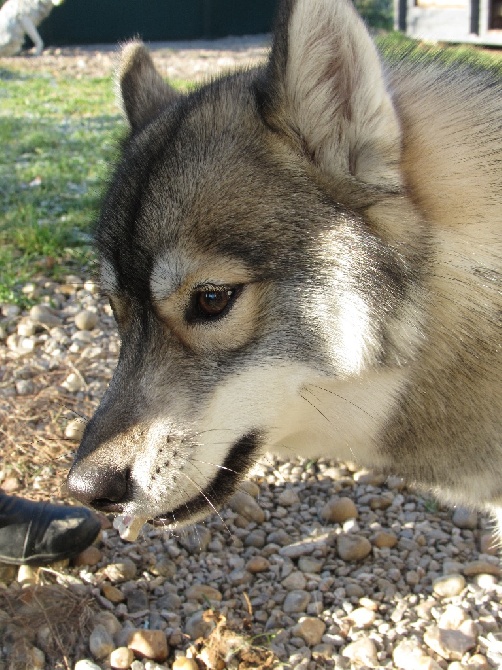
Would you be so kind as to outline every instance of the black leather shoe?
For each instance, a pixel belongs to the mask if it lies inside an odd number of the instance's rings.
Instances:
[[[100,530],[100,521],[86,508],[50,504],[43,502],[33,502],[0,493],[0,562],[11,564],[41,565],[76,556],[93,542]]]

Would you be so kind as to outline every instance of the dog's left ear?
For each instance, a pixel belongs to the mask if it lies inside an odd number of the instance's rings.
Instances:
[[[155,68],[153,62],[147,49],[141,41],[134,41],[125,45],[122,50],[117,76],[121,99],[125,113],[133,131],[138,130],[156,117],[179,96],[162,78]]]
[[[353,7],[351,0],[283,0],[280,6],[271,54],[265,79],[261,84],[262,108],[267,122],[278,131],[288,135],[319,168],[327,180],[354,179],[369,185],[393,189],[399,187],[400,125],[385,83],[379,56],[364,24]]]

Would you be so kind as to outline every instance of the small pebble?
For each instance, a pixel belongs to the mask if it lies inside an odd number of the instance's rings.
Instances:
[[[451,597],[459,595],[463,590],[465,588],[466,582],[465,578],[459,574],[449,574],[435,579],[433,583],[433,592],[441,597]]]
[[[65,389],[72,393],[76,393],[82,390],[85,384],[83,380],[81,375],[76,373],[70,373],[65,380],[61,384]]]
[[[300,499],[296,491],[291,488],[287,488],[279,494],[278,499],[278,504],[284,506],[290,506],[299,503]]]
[[[442,629],[458,629],[467,618],[467,614],[463,608],[457,605],[449,604],[440,616],[438,620],[438,626]]]
[[[121,624],[115,615],[111,612],[102,610],[96,615],[94,619],[95,623],[103,625],[111,636],[115,636],[122,628]]]
[[[459,528],[464,529],[468,529],[473,530],[477,528],[478,522],[478,513],[473,510],[459,506],[453,511],[452,520],[453,524]]]
[[[101,667],[94,662],[88,659],[82,659],[78,661],[77,661],[74,667],[74,670],[101,670]]]
[[[498,555],[499,550],[497,544],[497,540],[494,533],[489,532],[481,534],[479,544],[480,542],[480,553],[491,555]]]
[[[259,524],[263,523],[265,519],[265,514],[263,510],[253,497],[252,498],[249,494],[242,491],[237,491],[231,498],[228,503],[228,506],[235,512],[245,517],[246,518]]]
[[[384,531],[379,531],[375,536],[373,541],[376,547],[381,548],[388,547],[386,548],[391,548],[395,547],[398,542],[397,536],[393,533]]]
[[[79,330],[89,331],[94,329],[98,322],[98,316],[96,312],[89,310],[83,310],[75,316],[75,324]]]
[[[347,645],[342,651],[342,656],[350,659],[353,663],[366,666],[373,667],[377,666],[378,660],[377,648],[373,640],[367,637],[363,637]]]
[[[21,585],[25,586],[29,586],[35,584],[37,580],[36,568],[33,568],[29,565],[20,565],[18,569],[17,576],[17,580]]]
[[[188,600],[193,600],[205,603],[212,600],[215,601],[222,601],[222,594],[215,588],[205,584],[195,584],[188,588],[185,594]]]
[[[95,659],[103,659],[109,655],[113,650],[115,646],[112,637],[104,625],[98,624],[93,629],[90,635],[89,642],[89,648]]]
[[[287,594],[283,604],[283,609],[285,613],[298,613],[305,612],[307,606],[310,601],[310,595],[307,591],[301,590],[293,590]]]
[[[270,563],[265,557],[261,556],[255,556],[250,559],[246,564],[246,570],[253,574],[266,571],[270,568]]]
[[[254,498],[258,497],[260,493],[260,487],[254,481],[250,480],[243,480],[239,485],[239,491],[246,493]]]
[[[197,663],[194,659],[185,657],[186,656],[180,656],[174,660],[172,666],[172,670],[199,670],[199,667]]]
[[[191,554],[197,554],[206,550],[211,538],[211,534],[208,528],[197,524],[197,525],[184,529],[181,535],[178,539],[179,544]]]
[[[471,576],[481,574],[489,574],[498,577],[502,576],[502,569],[498,563],[493,563],[483,560],[476,560],[468,563],[464,566],[463,573],[467,576]]]
[[[295,589],[300,590],[305,589],[307,583],[307,579],[301,572],[297,571],[293,571],[281,582],[283,587],[290,591]]]
[[[376,617],[375,611],[368,609],[365,607],[360,607],[353,610],[350,613],[347,618],[350,621],[358,628],[369,628],[374,624]]]
[[[142,612],[149,609],[149,599],[148,595],[144,590],[140,588],[136,588],[127,594],[126,599],[127,604],[127,608],[130,613],[135,613]]]
[[[345,561],[357,561],[362,560],[370,554],[372,550],[371,544],[367,538],[353,534],[340,534],[337,539],[337,548],[339,556]]]
[[[110,663],[111,667],[115,670],[119,670],[128,669],[131,665],[134,660],[134,654],[132,650],[126,647],[120,647],[113,650],[110,655]]]
[[[465,625],[469,622],[464,622],[459,630],[442,629],[437,626],[431,626],[427,628],[424,634],[424,642],[436,653],[447,660],[461,660],[465,653],[476,645],[476,639]]]
[[[320,515],[323,520],[329,523],[343,523],[348,520],[357,518],[358,512],[356,505],[349,497],[334,497],[328,501],[321,511]]]
[[[57,327],[62,324],[62,319],[57,316],[56,312],[46,305],[36,305],[31,308],[30,313],[30,317],[32,322],[40,324],[49,328]]]
[[[326,629],[326,626],[325,622],[318,618],[312,617],[301,617],[297,625],[293,627],[292,631],[294,635],[302,638],[308,646],[313,646],[319,644]]]
[[[161,662],[167,659],[169,652],[166,636],[163,630],[137,630],[132,635],[127,645],[134,653],[143,658],[146,658]]]
[[[101,589],[104,596],[106,598],[113,603],[117,603],[124,602],[126,598],[122,591],[113,585],[107,582],[105,582],[101,585]]]
[[[65,429],[65,437],[74,442],[80,442],[83,436],[84,431],[86,426],[86,422],[82,419],[78,418],[70,421],[67,425]]]
[[[71,560],[74,566],[93,566],[98,564],[103,558],[103,554],[101,550],[97,547],[93,545],[90,545],[79,554]]]
[[[206,638],[216,626],[213,620],[205,620],[203,616],[203,612],[199,610],[194,614],[188,618],[185,627],[186,634],[194,641],[200,637]]]
[[[112,583],[118,583],[132,580],[136,577],[137,571],[135,563],[130,558],[125,558],[114,563],[111,563],[104,568],[103,572]]]

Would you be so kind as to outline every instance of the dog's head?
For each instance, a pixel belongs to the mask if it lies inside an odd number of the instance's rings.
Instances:
[[[119,84],[130,131],[106,195],[96,233],[103,291],[109,296],[121,337],[121,355],[114,376],[98,410],[88,425],[69,477],[69,489],[76,497],[101,509],[164,519],[169,524],[194,519],[219,506],[227,498],[265,445],[287,443],[291,435],[316,432],[316,425],[326,418],[306,389],[314,378],[356,375],[380,359],[392,345],[378,314],[391,313],[404,279],[401,255],[390,251],[384,236],[402,235],[399,217],[378,231],[378,202],[393,198],[401,185],[398,170],[399,128],[373,44],[347,0],[300,0],[283,4],[268,66],[260,69],[229,75],[184,96],[175,92],[159,77],[144,46],[136,42],[124,48]]]

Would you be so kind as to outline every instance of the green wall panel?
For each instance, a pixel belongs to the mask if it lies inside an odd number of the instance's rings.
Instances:
[[[61,5],[56,7],[39,28],[46,45],[85,44],[115,42],[137,36],[149,41],[177,40],[270,32],[276,4],[276,0],[93,0],[67,0]]]

